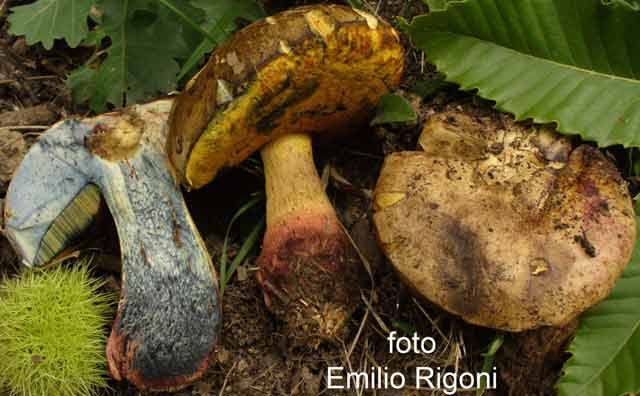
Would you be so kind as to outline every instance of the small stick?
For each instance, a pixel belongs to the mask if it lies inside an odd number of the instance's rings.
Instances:
[[[52,79],[56,79],[60,78],[59,76],[55,75],[45,75],[43,76],[31,76],[20,79],[21,80],[32,81],[43,80]],[[20,81],[17,79],[2,79],[4,80],[0,80],[0,85],[4,85],[14,83]]]
[[[236,360],[230,369],[225,376],[222,387],[218,395],[218,396],[222,396],[225,389],[227,385],[228,380],[231,374],[234,370],[236,366],[239,363]]]

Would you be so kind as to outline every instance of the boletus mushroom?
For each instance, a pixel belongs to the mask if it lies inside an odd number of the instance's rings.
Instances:
[[[471,116],[461,111],[448,111],[432,116],[425,126],[419,142],[423,151],[393,153],[386,158],[374,194],[374,222],[382,248],[402,279],[415,291],[450,312],[473,324],[511,331],[520,331],[539,327],[564,325],[591,306],[605,298],[630,259],[636,236],[636,230],[631,199],[626,184],[613,164],[597,149],[584,144],[574,148],[569,140],[544,127],[526,127],[507,118]]]
[[[266,304],[285,324],[285,330],[293,344],[313,345],[324,339],[332,339],[341,333],[359,298],[357,275],[359,264],[319,179],[312,157],[311,134],[335,136],[363,125],[370,119],[380,97],[398,85],[403,66],[403,52],[397,32],[387,23],[365,12],[338,5],[315,5],[297,8],[274,15],[246,27],[214,51],[208,62],[176,100],[170,119],[170,133],[167,152],[186,188],[198,188],[210,182],[222,168],[234,166],[261,148],[267,191],[267,227],[260,256],[258,278],[263,289]]]
[[[219,331],[220,315],[216,276],[210,258],[189,214],[172,174],[165,154],[166,124],[172,100],[162,100],[89,119],[62,121],[51,127],[29,151],[17,170],[8,190],[5,209],[6,234],[27,267],[43,267],[73,247],[94,222],[104,199],[116,223],[122,256],[122,289],[117,313],[107,345],[107,355],[110,372],[118,380],[125,378],[140,388],[156,390],[177,389],[197,378],[205,371]]]

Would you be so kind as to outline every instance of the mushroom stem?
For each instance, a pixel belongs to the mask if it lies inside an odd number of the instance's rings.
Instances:
[[[265,146],[261,151],[264,168],[266,186],[267,202],[267,222],[272,227],[278,227],[285,226],[290,218],[297,214],[313,212],[315,214],[321,214],[332,220],[336,217],[335,212],[325,192],[315,167],[313,158],[311,138],[308,134],[292,134],[280,138]]]
[[[294,345],[316,345],[322,340],[340,337],[356,304],[358,296],[358,275],[356,257],[343,231],[332,205],[326,195],[314,164],[310,136],[305,134],[294,134],[282,137],[270,143],[261,150],[265,171],[267,199],[267,229],[264,237],[262,253],[258,260],[259,269],[258,278],[263,288],[265,301],[267,305],[277,317],[285,322],[286,331]]]
[[[218,337],[220,313],[216,274],[207,251],[172,175],[164,150],[167,117],[171,104],[170,100],[161,100],[88,119],[63,121],[50,128],[30,150],[15,174],[8,191],[5,210],[7,235],[26,265],[36,267],[48,265],[88,232],[104,200],[111,213],[118,232],[122,258],[122,292],[106,350],[109,371],[116,380],[126,379],[143,390],[173,390],[184,387],[203,375],[207,368]]]

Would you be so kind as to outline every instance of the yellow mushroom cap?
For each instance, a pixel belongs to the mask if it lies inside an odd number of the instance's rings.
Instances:
[[[169,121],[170,128],[167,152],[180,180],[189,188],[198,188],[210,182],[221,168],[236,165],[268,142],[287,133],[342,132],[366,122],[376,107],[379,97],[398,86],[403,68],[404,54],[397,32],[387,23],[365,12],[338,5],[315,5],[297,8],[274,15],[246,27],[214,51],[206,66],[188,83],[184,91],[176,100]]]

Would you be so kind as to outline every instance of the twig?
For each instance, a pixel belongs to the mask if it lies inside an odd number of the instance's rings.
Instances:
[[[362,301],[364,302],[368,309],[376,320],[381,329],[388,334],[390,331],[389,327],[385,324],[381,317],[377,314],[372,305],[371,302],[366,299],[363,293],[362,292],[361,297]]]
[[[257,380],[258,380],[263,377],[273,369],[277,364],[278,363],[273,363],[272,365],[268,367],[265,371],[251,380],[250,385],[255,384]]]
[[[304,379],[301,379],[292,389],[289,395],[290,396],[291,396],[295,393],[302,383],[303,383]]]
[[[367,322],[368,317],[369,313],[369,310],[367,309],[359,327],[355,337],[351,344],[351,345],[347,353],[347,360],[349,360],[358,342],[366,322]]]
[[[43,132],[27,132],[22,134],[24,138],[25,137],[36,137],[38,138],[42,136]]]
[[[223,384],[218,395],[218,396],[222,396],[225,389],[227,385],[228,380],[231,374],[234,370],[238,363],[237,359],[225,376],[225,378],[223,382]]]
[[[421,312],[428,320],[431,324],[436,330],[443,339],[447,338],[439,327],[426,311],[419,303],[416,299],[417,298],[412,298],[412,300]]]
[[[32,76],[26,77],[19,79],[6,79],[0,80],[0,85],[4,85],[13,83],[18,82],[21,80],[32,81],[42,80],[55,79],[59,79],[60,77],[56,75],[45,75],[43,76]]]

